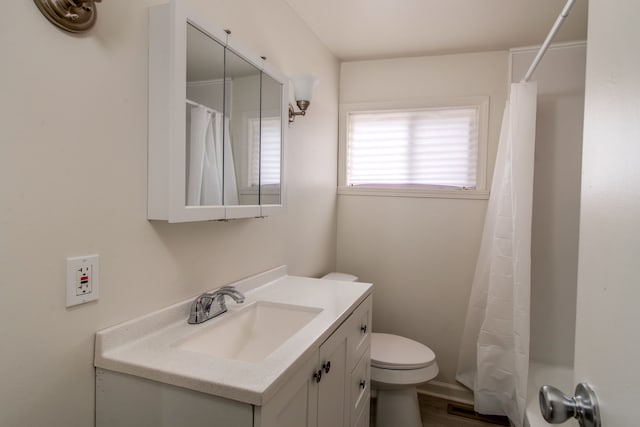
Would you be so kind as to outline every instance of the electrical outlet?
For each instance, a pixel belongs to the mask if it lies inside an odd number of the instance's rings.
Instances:
[[[76,270],[76,275],[74,285],[76,289],[76,296],[91,294],[92,292],[93,269],[91,264],[84,266],[82,266]]]
[[[93,301],[98,299],[99,295],[99,255],[88,255],[86,256],[67,258],[67,291],[66,306],[68,307]]]

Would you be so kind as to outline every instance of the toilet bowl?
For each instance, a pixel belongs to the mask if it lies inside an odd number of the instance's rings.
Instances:
[[[435,355],[431,349],[424,345],[413,340],[397,335],[378,333],[373,333],[371,344],[371,380],[372,388],[377,391],[376,416],[376,427],[389,427],[393,426],[416,427],[422,427],[417,395],[416,386],[434,379],[439,371]]]
[[[372,333],[371,340],[371,386],[377,393],[375,423],[376,427],[422,427],[422,422],[420,416],[416,386],[429,381],[437,376],[439,370],[434,352],[426,346],[413,340],[398,335],[379,333]],[[333,272],[322,277],[331,280],[356,281],[357,277],[349,274]]]

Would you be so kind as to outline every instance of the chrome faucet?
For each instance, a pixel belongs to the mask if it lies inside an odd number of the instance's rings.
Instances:
[[[194,300],[191,306],[188,324],[198,324],[220,315],[227,311],[225,296],[229,296],[237,303],[244,303],[244,295],[233,286],[224,286],[211,293],[203,293]]]

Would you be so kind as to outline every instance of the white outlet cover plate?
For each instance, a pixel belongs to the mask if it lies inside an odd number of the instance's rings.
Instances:
[[[99,296],[99,255],[88,255],[84,256],[67,258],[67,265],[66,306],[69,307],[97,300]],[[91,290],[90,293],[80,294],[76,291],[78,284],[77,271],[85,267],[89,267],[90,274],[89,278],[90,282],[89,286]]]

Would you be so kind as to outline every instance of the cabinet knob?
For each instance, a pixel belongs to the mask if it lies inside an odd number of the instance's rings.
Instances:
[[[367,325],[365,324],[363,324],[360,329],[362,333],[366,333],[367,331]]]
[[[328,361],[322,365],[322,369],[324,369],[325,373],[329,373],[331,367],[331,363],[332,362]]]
[[[366,381],[365,380],[361,380],[359,384],[359,385],[361,389],[365,389],[366,385]]]
[[[319,370],[313,374],[313,380],[317,383],[319,383],[321,380],[322,375],[322,371],[321,369]]]

